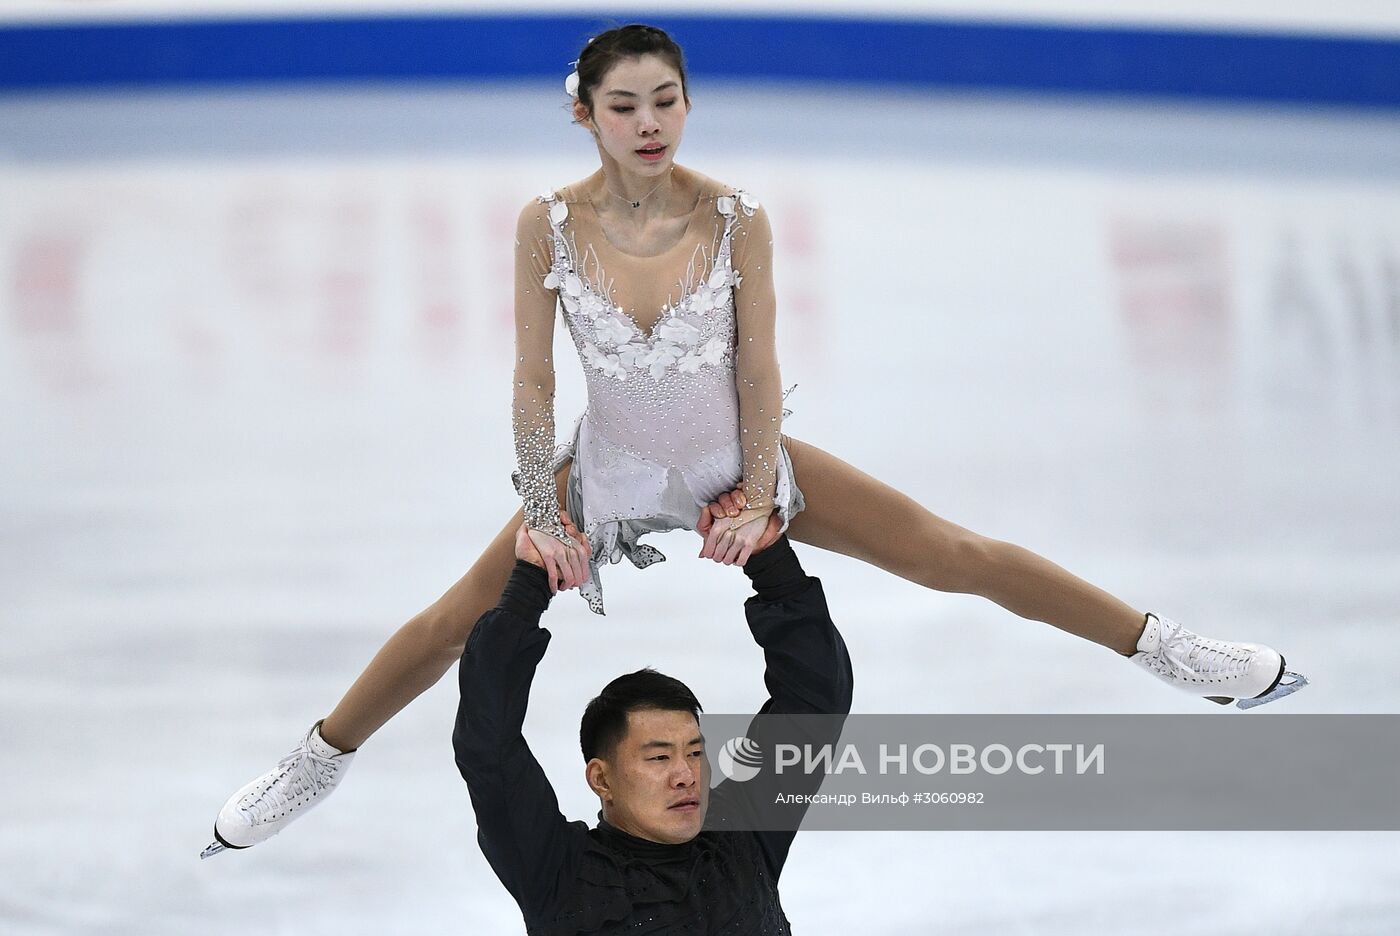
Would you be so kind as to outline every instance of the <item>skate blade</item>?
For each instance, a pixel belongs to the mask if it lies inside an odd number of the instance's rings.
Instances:
[[[1283,698],[1309,685],[1307,678],[1301,674],[1289,671],[1285,671],[1278,682],[1271,690],[1255,698],[1238,700],[1236,704],[1239,709],[1246,710]]]
[[[219,832],[216,823],[213,831],[214,841],[209,844],[200,854],[201,859],[207,859],[228,850],[239,850],[246,846],[237,846],[227,842]]]

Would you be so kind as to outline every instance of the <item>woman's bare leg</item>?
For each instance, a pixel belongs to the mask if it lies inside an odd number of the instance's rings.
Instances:
[[[806,508],[793,519],[788,529],[792,539],[857,558],[909,580],[940,591],[981,595],[1024,618],[1042,621],[1126,655],[1133,653],[1144,626],[1144,615],[1113,596],[1030,551],[1013,544],[986,538],[934,515],[916,501],[815,446],[785,437],[798,485],[806,498]]]
[[[330,744],[342,750],[354,750],[412,700],[436,683],[462,654],[467,638],[478,619],[496,604],[514,566],[514,537],[523,519],[519,509],[463,577],[431,605],[408,621],[388,640],[322,724],[321,735]],[[567,461],[556,475],[561,505],[565,502],[565,487],[569,466]]]

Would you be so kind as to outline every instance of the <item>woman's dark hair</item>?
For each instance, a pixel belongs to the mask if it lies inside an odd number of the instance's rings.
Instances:
[[[576,68],[579,78],[577,93],[589,112],[593,112],[593,94],[605,76],[618,62],[651,54],[660,57],[676,70],[680,77],[683,99],[689,101],[683,53],[678,44],[664,31],[656,27],[640,24],[629,24],[609,30],[591,39],[580,54]]]
[[[628,714],[633,711],[653,710],[664,711],[687,711],[697,720],[702,707],[691,690],[680,681],[648,667],[613,680],[586,707],[580,726],[580,742],[585,762],[597,757],[610,758],[621,741],[626,735]]]

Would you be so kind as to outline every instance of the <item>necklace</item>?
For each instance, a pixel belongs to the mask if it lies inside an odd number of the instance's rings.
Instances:
[[[631,208],[636,209],[640,207],[642,203],[653,194],[670,179],[675,166],[672,166],[668,171],[667,175],[650,191],[640,199],[636,200],[632,200],[612,192],[610,188],[607,189],[609,194],[620,199],[629,204]]]

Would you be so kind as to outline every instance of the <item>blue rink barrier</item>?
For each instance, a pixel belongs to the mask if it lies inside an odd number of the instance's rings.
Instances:
[[[639,19],[667,28],[684,47],[695,77],[1135,96],[1389,108],[1400,107],[1400,39],[1288,34],[1029,24],[945,19],[919,20],[773,16],[666,16],[641,13],[603,18],[572,15],[457,15],[219,20],[0,27],[0,92],[122,87],[405,80],[552,79],[561,83],[584,40],[606,27]]]

